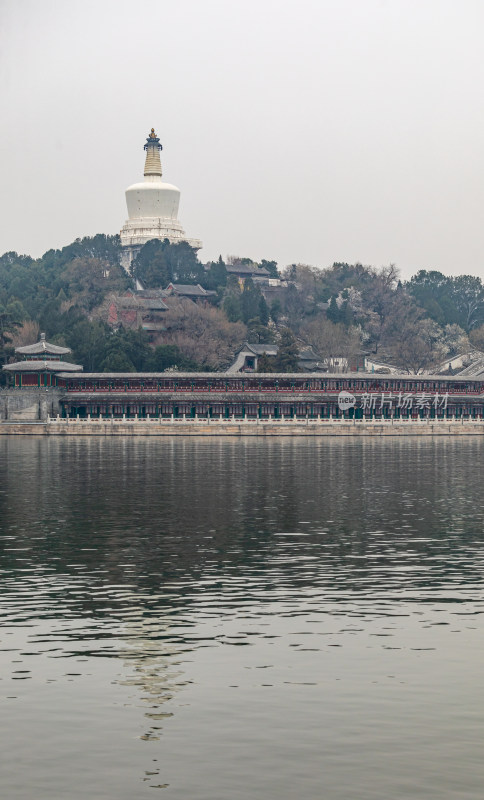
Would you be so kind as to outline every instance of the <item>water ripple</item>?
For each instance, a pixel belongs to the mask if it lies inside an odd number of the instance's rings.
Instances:
[[[484,449],[480,441],[308,442],[304,439],[272,442],[169,440],[164,441],[26,440],[6,436],[0,443],[0,662],[0,702],[17,709],[3,743],[7,765],[18,734],[36,756],[20,780],[9,767],[5,787],[9,798],[86,797],[85,790],[68,779],[80,762],[98,777],[88,796],[128,798],[155,787],[177,797],[236,799],[243,785],[245,797],[286,800],[299,788],[305,796],[325,796],[328,800],[387,797],[454,798],[451,776],[460,776],[459,796],[481,798],[480,731],[484,713],[479,703],[484,601],[484,506],[479,475]],[[55,750],[64,766],[49,774],[44,767]],[[212,739],[225,757],[207,774],[205,764],[215,763]],[[239,759],[252,763],[250,776],[240,774]],[[72,718],[85,722],[73,731]],[[33,793],[34,774],[42,775]],[[122,757],[113,759],[111,743]],[[467,753],[455,743],[466,740]],[[59,739],[59,727],[70,735]],[[78,755],[74,761],[67,739]]]

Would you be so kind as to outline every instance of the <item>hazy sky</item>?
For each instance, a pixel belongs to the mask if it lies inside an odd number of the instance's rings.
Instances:
[[[484,0],[172,0],[135,3],[131,0],[0,0],[1,159],[0,253],[11,249],[36,256],[86,235],[118,232],[126,219],[124,188],[142,178],[145,138],[153,125],[161,139],[164,179],[181,188],[180,219],[188,235],[203,239],[202,261],[228,254],[277,260],[281,266],[297,261],[323,267],[337,260],[377,265],[395,262],[405,277],[422,268],[484,275],[484,109]]]

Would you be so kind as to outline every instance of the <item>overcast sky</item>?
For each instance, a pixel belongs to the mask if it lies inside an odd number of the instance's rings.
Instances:
[[[298,261],[325,268],[336,260],[378,265],[396,263],[406,278],[420,268],[484,275],[484,58],[482,52],[484,5],[482,0],[155,0],[143,3],[119,0],[0,0],[1,138],[0,253],[11,250],[36,256],[86,235],[118,233],[126,218],[124,188],[142,178],[145,138],[153,125],[161,139],[164,179],[181,188],[180,219],[188,235],[203,240],[202,261],[229,254],[277,260],[281,266]]]

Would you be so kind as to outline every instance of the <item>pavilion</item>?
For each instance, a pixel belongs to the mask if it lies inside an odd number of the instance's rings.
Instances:
[[[15,348],[15,353],[21,357],[19,361],[4,365],[3,369],[13,377],[13,385],[17,388],[38,388],[56,386],[54,375],[60,371],[72,373],[83,371],[83,366],[64,361],[62,357],[70,353],[72,349],[47,342],[45,338],[45,333],[42,333],[39,341],[31,345]]]

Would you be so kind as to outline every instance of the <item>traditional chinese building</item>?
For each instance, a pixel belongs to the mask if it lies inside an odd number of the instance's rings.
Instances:
[[[169,309],[163,299],[163,291],[159,290],[145,290],[137,292],[129,291],[124,295],[112,295],[108,298],[107,305],[106,321],[111,327],[116,329],[122,327],[136,330],[140,327],[146,331],[151,341],[159,332],[164,330],[163,315]]]
[[[356,373],[352,375],[282,374],[160,373],[93,373],[75,374],[60,371],[56,376],[63,416],[118,418],[150,417],[171,418],[190,417],[217,419],[234,417],[240,419],[324,419],[345,416],[351,418],[413,418],[484,417],[484,381],[462,380],[440,376],[375,376]],[[350,394],[352,403],[342,410],[341,394]]]
[[[260,268],[255,264],[246,264],[239,263],[237,264],[230,264],[226,265],[226,270],[229,276],[233,275],[237,277],[241,286],[243,286],[248,278],[252,279],[254,283],[265,285],[269,283],[270,273],[264,268]]]
[[[228,374],[240,372],[245,373],[252,373],[257,372],[259,359],[263,354],[270,359],[275,358],[279,350],[279,346],[271,343],[261,344],[250,343],[246,342],[236,356],[234,361],[227,371]],[[298,366],[301,372],[308,372],[322,371],[323,365],[317,354],[313,351],[311,347],[305,347],[299,351],[298,358]]]
[[[217,292],[212,290],[206,290],[201,285],[170,283],[164,291],[164,295],[168,297],[173,296],[189,299],[195,302],[200,301],[208,301],[212,298],[217,297]]]
[[[44,337],[38,344],[16,350],[24,360],[3,367],[13,378],[13,387],[0,398],[0,417],[28,419],[29,412],[38,420],[57,412],[64,417],[119,419],[147,418],[174,419],[186,418],[267,420],[276,419],[316,420],[345,417],[353,419],[484,418],[484,378],[449,376],[374,375],[366,373],[329,374],[305,373],[290,374],[210,373],[82,373],[81,367],[61,360],[70,350],[46,343]],[[16,409],[17,418],[8,409]]]
[[[22,358],[18,361],[3,367],[12,377],[14,386],[18,388],[33,388],[50,387],[56,385],[55,375],[60,371],[67,373],[82,371],[83,366],[63,361],[63,357],[71,352],[70,348],[63,347],[47,342],[42,332],[40,341],[34,344],[16,348],[15,353]]]
[[[46,341],[45,334],[41,334],[40,342],[30,345],[16,348],[15,352],[19,360],[3,366],[3,370],[7,373],[9,388],[0,391],[0,420],[40,421],[64,412],[60,403],[61,394],[57,387],[57,375],[61,371],[69,375],[83,370],[82,366],[62,360],[72,351],[68,348],[52,344]]]

